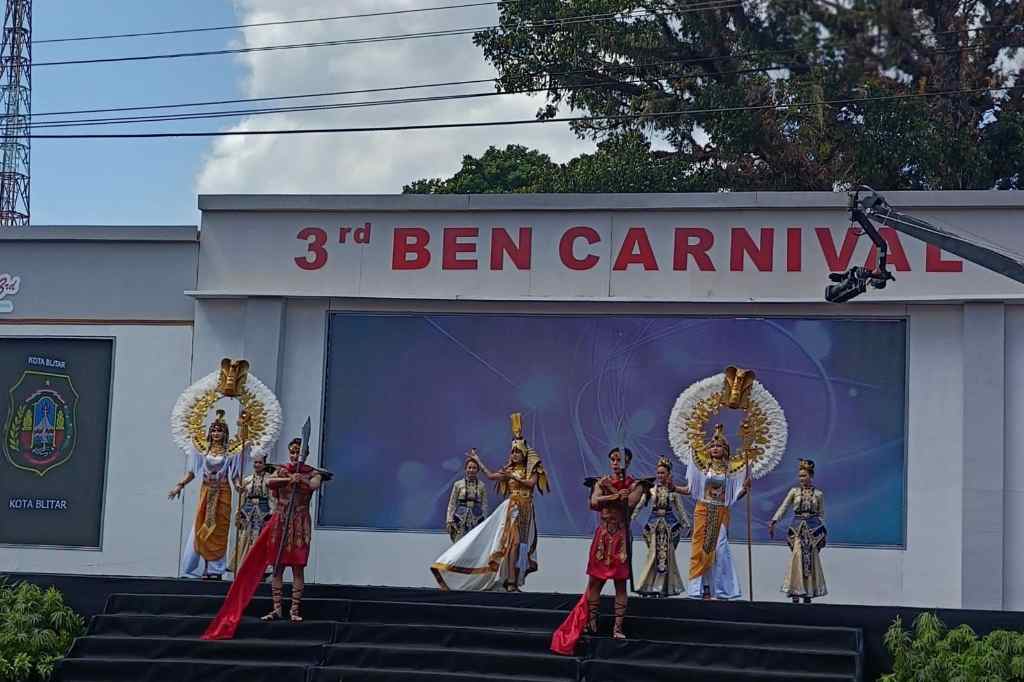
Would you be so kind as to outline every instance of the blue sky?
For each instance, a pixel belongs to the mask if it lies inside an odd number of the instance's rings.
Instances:
[[[480,154],[491,144],[521,143],[542,149],[560,161],[592,148],[558,125],[363,135],[159,140],[34,141],[32,153],[32,223],[37,224],[196,224],[196,193],[393,193],[415,178],[451,174],[464,153]],[[468,36],[454,38],[133,63],[36,67],[33,73],[33,111],[38,113],[78,109],[287,94],[488,77],[494,74]],[[313,17],[446,4],[440,0],[177,0],[168,3],[145,0],[36,0],[33,27],[36,39]],[[34,62],[119,55],[198,50],[393,34],[444,27],[485,25],[497,20],[494,6],[456,11],[151,38],[36,45]],[[538,98],[514,96],[429,105],[377,107],[365,109],[164,124],[164,129],[184,130],[286,128],[530,117],[542,103]],[[155,130],[120,125],[103,127],[110,131]],[[389,95],[350,95],[348,101]],[[486,85],[461,91],[491,89]]]
[[[192,224],[198,220],[193,184],[210,141],[203,139],[158,141],[34,141],[32,152],[32,216],[34,224]],[[116,64],[39,67],[33,71],[33,112],[46,112],[239,96],[244,65],[229,58],[211,58]],[[237,19],[230,3],[205,0],[177,0],[168,3],[132,0],[44,0],[34,3],[33,31],[37,39],[155,29],[172,26],[231,24]],[[36,62],[121,54],[174,51],[224,45],[232,36],[231,31],[176,37],[36,45],[33,56]],[[195,128],[203,127],[199,122],[188,124]]]

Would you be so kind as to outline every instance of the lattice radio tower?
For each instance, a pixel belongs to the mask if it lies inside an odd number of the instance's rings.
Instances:
[[[30,130],[31,106],[32,0],[6,0],[6,4],[0,53],[0,108],[3,118],[0,124],[0,203],[0,227],[27,226],[30,221]]]

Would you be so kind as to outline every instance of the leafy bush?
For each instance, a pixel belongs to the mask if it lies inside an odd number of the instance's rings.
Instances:
[[[74,639],[85,632],[85,620],[64,603],[62,593],[53,587],[44,590],[37,586],[26,582],[11,584],[0,578],[0,682],[36,682],[48,680],[58,659],[67,653]]]
[[[935,614],[926,612],[919,615],[914,621],[912,631],[904,629],[902,621],[898,617],[885,635],[884,642],[894,661],[893,672],[880,678],[880,682],[993,682],[1024,681],[1024,633],[1001,630],[996,630],[981,638],[966,624],[950,630]]]

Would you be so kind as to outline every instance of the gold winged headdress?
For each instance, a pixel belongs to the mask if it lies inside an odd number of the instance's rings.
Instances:
[[[535,472],[538,476],[537,491],[544,494],[550,490],[549,480],[542,464],[539,453],[528,444],[524,436],[521,413],[513,413],[510,417],[513,437],[509,461],[511,465],[511,453],[516,451],[523,453],[525,460],[526,478],[531,477]],[[507,481],[498,481],[497,488],[500,495],[507,496],[509,492]]]
[[[776,467],[783,457],[788,434],[788,426],[779,402],[757,381],[754,371],[730,366],[721,373],[694,383],[679,395],[669,420],[669,438],[676,456],[687,466],[694,465],[705,471],[711,467],[710,446],[715,443],[724,446],[727,452],[727,471],[734,473],[746,467],[749,459],[753,478],[760,478]],[[726,409],[741,410],[743,415],[738,434],[741,445],[734,450],[730,448],[722,426],[717,426],[711,439],[707,437],[708,425]]]
[[[218,371],[212,372],[194,383],[182,393],[174,407],[171,418],[172,435],[177,445],[185,452],[193,448],[201,452],[206,450],[209,430],[205,422],[209,413],[222,399],[237,400],[239,413],[237,432],[227,443],[228,452],[237,453],[247,445],[254,451],[271,452],[281,429],[281,407],[274,393],[256,377],[249,373],[249,361],[223,358]],[[227,428],[224,409],[217,409],[215,421]]]

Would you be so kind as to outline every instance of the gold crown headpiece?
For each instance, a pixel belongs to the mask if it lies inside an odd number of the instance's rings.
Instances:
[[[523,434],[522,419],[522,414],[517,412],[510,415],[511,427],[513,438],[512,449],[520,451],[526,455],[527,450]]]
[[[798,470],[806,471],[812,476],[814,475],[815,467],[815,463],[812,459],[801,458],[799,461]]]
[[[221,409],[217,409],[215,412],[215,419],[212,421],[207,430],[207,440],[211,438],[214,427],[219,427],[225,432],[225,441],[226,443],[229,432],[227,423],[225,419],[225,410]]]
[[[223,358],[221,362],[218,378],[217,390],[222,393],[225,397],[236,397],[240,396],[245,388],[246,381],[248,376],[249,362],[245,360],[240,360],[234,361],[229,358]]]
[[[672,469],[672,463],[669,459],[665,457],[661,457],[657,462],[656,467],[664,467],[671,471]]]
[[[709,448],[716,445],[721,446],[726,452],[727,456],[731,455],[731,448],[724,434],[724,425],[720,424],[717,424],[714,429],[714,433],[708,445]]]

